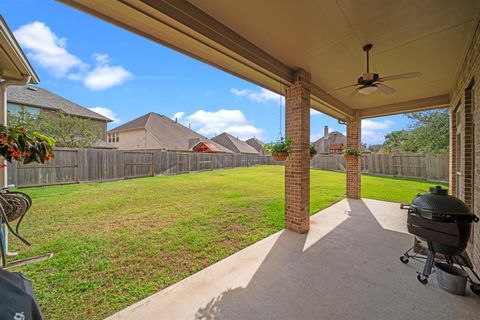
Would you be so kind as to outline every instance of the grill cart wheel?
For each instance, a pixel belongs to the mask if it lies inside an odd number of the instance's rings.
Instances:
[[[474,294],[477,294],[475,295],[480,296],[480,284],[478,283],[472,283],[470,286],[470,288]]]
[[[428,278],[420,274],[418,275],[417,276],[417,280],[421,283],[425,285],[428,283]]]
[[[401,256],[400,259],[401,262],[405,264],[408,264],[409,263],[409,259],[405,256]]]

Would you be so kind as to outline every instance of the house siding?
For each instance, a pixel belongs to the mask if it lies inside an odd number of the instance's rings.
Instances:
[[[119,149],[124,150],[146,149],[148,144],[147,141],[152,139],[147,138],[146,129],[137,129],[135,130],[131,130],[119,132],[116,132],[119,138],[119,142],[108,142]]]
[[[478,214],[480,211],[480,168],[475,164],[480,164],[480,33],[478,21],[477,26],[466,54],[465,59],[459,71],[457,81],[451,96],[450,147],[450,192],[465,201],[472,211]],[[472,259],[475,267],[480,269],[480,225],[473,225],[473,231],[467,251]],[[459,159],[462,159],[457,167],[457,152],[460,152]],[[457,133],[459,137],[460,145],[457,146]],[[457,169],[462,174],[457,176]]]

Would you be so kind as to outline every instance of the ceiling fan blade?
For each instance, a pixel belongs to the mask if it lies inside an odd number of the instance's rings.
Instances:
[[[381,83],[376,83],[376,85],[380,91],[386,94],[392,94],[396,92],[396,89],[390,87]]]
[[[328,93],[344,89],[354,87],[359,85],[357,84],[352,84],[354,85],[350,85],[338,88],[332,90],[327,92]]]
[[[351,97],[358,93],[358,89],[356,89],[350,93],[347,97]]]
[[[395,75],[383,77],[378,80],[380,81],[386,81],[402,79],[413,78],[420,77],[422,74],[419,72],[410,72],[412,73],[407,73]]]

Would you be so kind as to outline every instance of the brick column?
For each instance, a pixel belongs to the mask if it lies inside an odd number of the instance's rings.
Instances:
[[[464,101],[464,142],[463,140],[464,148],[464,159],[463,186],[463,200],[473,211],[473,185],[474,163],[474,127],[473,118],[472,95],[472,91],[469,87],[465,92]]]
[[[346,194],[347,198],[359,199],[361,196],[361,157],[346,157]],[[347,148],[352,149],[361,150],[361,120],[359,116],[359,112],[355,110],[353,117],[347,120]]]
[[[295,73],[294,80],[294,84],[286,89],[286,137],[292,139],[292,151],[286,163],[285,170],[285,227],[290,230],[300,233],[308,232],[309,228],[310,166],[310,153],[309,149],[310,143],[310,74],[303,70],[299,70]]]
[[[456,196],[457,192],[456,190],[457,186],[457,173],[456,175],[457,167],[457,153],[456,155],[457,147],[457,118],[456,120],[457,109],[450,109],[450,137],[449,158],[449,191],[450,195]]]

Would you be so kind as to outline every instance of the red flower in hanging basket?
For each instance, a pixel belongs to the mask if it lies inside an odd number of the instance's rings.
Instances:
[[[13,160],[20,161],[26,164],[32,162],[43,163],[53,157],[53,149],[56,142],[50,137],[34,131],[27,127],[27,128],[18,126],[16,127],[7,127],[0,124],[0,137],[7,137],[6,142],[2,139],[0,142],[0,155],[9,162]]]

